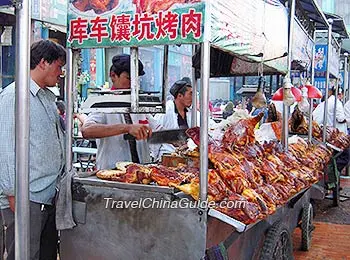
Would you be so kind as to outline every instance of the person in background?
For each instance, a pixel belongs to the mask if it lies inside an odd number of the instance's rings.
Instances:
[[[229,101],[226,105],[223,111],[222,115],[223,119],[227,119],[227,117],[231,116],[234,112],[234,105],[232,101]]]
[[[161,130],[182,129],[188,129],[191,125],[191,110],[190,108],[192,104],[192,89],[191,80],[187,77],[185,77],[180,80],[176,81],[170,88],[170,93],[175,99],[167,101],[166,106],[166,114],[156,114],[154,118],[159,126]],[[176,148],[173,144],[164,143],[160,145],[152,145],[152,154],[155,160],[159,160],[162,154],[166,153],[170,153],[174,152]]]
[[[335,102],[335,88],[331,88],[333,89],[329,89],[328,107],[327,120],[327,125],[329,126],[333,126],[333,124],[334,116],[336,117],[336,121],[335,128],[337,128],[342,132],[346,133],[347,131],[346,119],[342,102],[338,99],[337,102],[336,111],[335,115],[334,114]],[[319,125],[323,124],[324,105],[324,101],[323,100],[316,108],[313,113],[313,118]],[[339,89],[339,93],[341,97],[342,95],[342,89]]]
[[[63,130],[65,131],[66,127],[65,126],[65,111],[66,113],[65,107],[65,103],[62,101],[56,101],[57,110],[60,117],[59,116],[60,121],[60,124]]]
[[[55,86],[59,79],[66,60],[66,52],[62,46],[49,40],[41,40],[32,44],[30,50],[30,64],[29,123],[29,147],[30,151],[29,158],[29,188],[30,210],[30,259],[57,260],[58,233],[55,224],[55,202],[57,179],[64,170],[64,133],[61,128],[54,95],[47,87]],[[14,82],[4,89],[0,94],[0,151],[0,192],[0,205],[3,224],[6,228],[5,237],[5,242],[8,260],[13,260],[15,252],[15,201],[19,198],[15,198],[15,180],[16,164],[15,141],[15,89],[16,83]]]
[[[116,162],[123,161],[131,161],[137,163],[145,163],[150,162],[150,155],[148,145],[144,140],[151,136],[152,132],[152,126],[153,119],[151,115],[137,114],[118,114],[90,113],[86,119],[82,128],[82,133],[83,137],[89,139],[96,138],[97,148],[97,154],[96,161],[97,169],[111,169],[115,167]],[[130,89],[130,55],[123,54],[112,57],[112,65],[110,69],[110,77],[113,84],[112,89]],[[139,76],[144,75],[143,64],[139,59]],[[133,140],[124,140],[124,134],[130,134],[136,138]]]
[[[253,108],[252,101],[253,100],[249,97],[248,99],[247,97],[246,104],[246,108],[249,114],[250,113],[251,113]]]
[[[347,122],[348,134],[350,134],[350,99],[345,103],[344,107],[345,117]]]

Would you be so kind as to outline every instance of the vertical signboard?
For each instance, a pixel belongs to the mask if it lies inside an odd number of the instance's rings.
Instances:
[[[326,73],[327,65],[327,58],[328,46],[326,45],[316,45],[315,50],[314,66],[315,78],[318,78],[325,77]]]
[[[326,79],[324,78],[315,78],[314,83],[315,87],[321,91],[323,95],[325,94],[326,84]]]

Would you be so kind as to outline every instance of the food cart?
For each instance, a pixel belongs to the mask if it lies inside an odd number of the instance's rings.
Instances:
[[[60,259],[222,259],[226,256],[230,259],[288,259],[292,253],[290,234],[296,226],[302,223],[305,248],[308,248],[312,226],[312,208],[309,202],[309,188],[301,189],[273,214],[248,226],[214,209],[209,209],[202,205],[179,207],[181,200],[193,201],[183,193],[172,187],[104,181],[94,176],[89,177],[74,177],[73,182],[73,213],[76,224],[74,228],[61,231],[60,250]],[[241,73],[254,74],[261,65],[265,73],[275,73],[286,74],[288,70],[286,53],[288,49],[288,14],[285,7],[278,1],[218,1],[193,1],[183,4],[172,1],[166,9],[156,9],[158,2],[152,1],[155,6],[143,1],[131,1],[118,12],[118,5],[109,7],[105,14],[99,10],[83,9],[76,11],[72,3],[69,8],[75,12],[69,23],[68,41],[71,49],[68,61],[69,78],[67,131],[68,137],[71,137],[72,87],[74,83],[74,57],[73,52],[75,48],[99,46],[99,47],[130,46],[133,60],[137,61],[137,46],[153,44],[200,44],[198,67],[201,73],[200,104],[201,111],[200,126],[200,181],[199,202],[207,202],[208,188],[208,102],[209,77]],[[147,21],[155,21],[166,15],[179,18],[174,31],[171,26],[158,40],[141,38],[137,39],[140,32],[130,31],[131,38],[110,40],[114,35],[111,26],[115,18],[128,18],[127,24],[142,17]],[[132,88],[130,98],[130,107],[122,108],[90,107],[91,111],[108,112],[161,112],[163,103],[150,109],[141,108],[138,97],[137,62],[131,62]],[[166,50],[164,60],[163,88],[166,87]],[[67,167],[71,164],[71,149],[67,148]],[[291,1],[291,16],[294,20],[295,1]],[[72,138],[68,138],[67,147],[72,147]],[[174,203],[174,207],[162,207],[161,202],[168,205]],[[214,65],[226,61],[219,69]],[[151,29],[149,37],[156,28],[149,25]],[[136,206],[127,207],[125,203],[130,203]],[[148,204],[155,201],[160,203],[156,205]],[[279,19],[279,24],[274,23],[275,19]]]

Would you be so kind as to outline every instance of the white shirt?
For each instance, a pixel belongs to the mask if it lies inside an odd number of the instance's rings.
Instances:
[[[164,114],[157,114],[154,116],[154,120],[158,123],[155,124],[160,125],[160,130],[164,130],[179,129],[178,120],[178,115],[175,111],[175,104],[173,100],[169,100],[166,104],[166,113]],[[171,144],[163,143],[165,144],[155,144],[150,146],[152,155],[156,160],[160,159],[162,154],[167,153],[171,153],[175,152],[176,148]],[[191,127],[191,109],[187,109],[186,118],[188,126]]]
[[[347,127],[350,128],[350,100],[349,100],[345,103],[344,107],[344,111],[347,123]]]
[[[346,123],[338,123],[344,121],[346,117],[345,116],[344,109],[343,105],[340,100],[337,100],[337,104],[335,116],[336,116],[336,123],[335,127],[339,129],[339,131],[346,133],[347,133],[347,130]],[[327,125],[329,126],[333,126],[334,114],[335,100],[335,96],[333,95],[328,98],[327,120]],[[319,124],[323,124],[323,114],[325,102],[321,102],[316,108],[313,113],[314,120]]]
[[[98,169],[111,169],[115,167],[116,162],[128,161],[132,162],[130,149],[128,141],[124,140],[123,135],[118,135],[116,136],[106,137],[104,138],[96,139],[97,147],[97,151],[96,162]],[[94,113],[90,113],[85,122],[85,124],[93,123],[110,125],[113,124],[126,124],[123,114],[116,114]],[[146,163],[150,162],[150,153],[147,141],[143,140],[139,140],[141,141],[136,141],[137,145],[137,150],[139,157],[141,163]],[[130,114],[131,118],[134,124],[136,124],[148,122],[150,127],[154,130],[156,127],[154,120],[153,122],[151,117],[141,114]]]

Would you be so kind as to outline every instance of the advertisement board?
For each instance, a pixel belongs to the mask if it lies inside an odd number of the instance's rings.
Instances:
[[[326,79],[324,78],[315,78],[314,85],[315,83],[315,87],[321,91],[323,95],[325,94],[326,84]]]
[[[327,66],[327,58],[328,46],[326,45],[316,45],[315,49],[315,53],[314,64],[315,74],[321,75],[320,72],[326,72]]]
[[[202,42],[204,34],[205,3],[199,0],[192,0],[188,1],[178,0],[163,1],[131,0],[110,0],[102,1],[88,0],[84,1],[70,0],[68,7],[68,24],[67,41],[68,47],[75,48],[111,47],[116,46],[139,46],[169,44],[181,44]]]
[[[32,19],[43,21],[48,23],[55,24],[63,26],[66,26],[67,18],[67,8],[68,0],[33,0],[31,1],[32,15]]]
[[[318,44],[316,45],[315,54],[315,66],[314,64],[315,72],[315,77],[325,77],[325,73],[327,68],[327,58],[328,46],[324,44]],[[334,77],[338,77],[340,66],[340,61],[338,53],[336,49],[337,48],[332,47],[329,54],[329,73],[333,75]]]
[[[313,41],[303,28],[299,21],[296,19],[294,20],[293,41],[292,56],[292,60],[299,61],[303,62],[307,64],[311,64],[312,52],[314,44]]]

